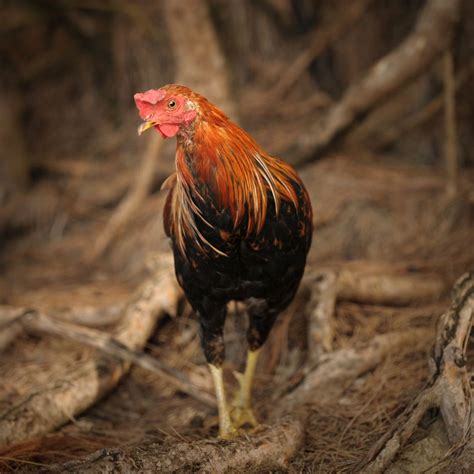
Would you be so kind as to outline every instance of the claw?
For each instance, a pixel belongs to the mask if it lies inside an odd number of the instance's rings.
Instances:
[[[252,408],[249,406],[239,406],[237,398],[232,404],[232,408],[230,413],[233,423],[236,428],[240,428],[246,425],[250,425],[252,427],[258,426],[258,423],[253,412]]]
[[[220,423],[219,430],[219,438],[226,440],[230,440],[235,438],[239,436],[239,431],[237,427],[231,422],[227,424],[223,423]]]
[[[248,354],[246,368],[244,374],[234,371],[234,375],[239,383],[240,387],[232,402],[232,409],[230,414],[235,426],[238,428],[248,425],[254,427],[258,425],[258,423],[253,412],[251,405],[251,391],[256,364],[258,358],[259,350],[255,351],[249,351]]]

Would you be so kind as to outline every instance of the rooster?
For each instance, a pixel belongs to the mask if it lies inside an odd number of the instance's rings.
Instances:
[[[312,210],[308,194],[301,180],[291,166],[263,151],[251,137],[205,98],[186,87],[173,84],[135,94],[134,99],[143,122],[138,131],[140,135],[146,130],[154,128],[165,138],[177,137],[176,172],[165,181],[164,187],[169,189],[164,209],[164,226],[173,248],[176,277],[200,322],[202,347],[214,381],[219,417],[219,437],[226,439],[236,436],[243,425],[257,425],[251,404],[251,391],[258,355],[278,315],[293,299],[302,277],[312,237]],[[239,375],[240,389],[230,406],[227,402],[221,368],[225,357],[223,333],[227,303],[232,300],[245,302],[249,319],[247,335],[248,349],[245,373]]]

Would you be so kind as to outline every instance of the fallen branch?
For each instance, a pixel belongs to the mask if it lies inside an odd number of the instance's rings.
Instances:
[[[248,436],[247,440],[238,440],[231,442],[226,442],[214,440],[202,440],[189,443],[182,442],[169,446],[154,444],[125,449],[103,449],[82,460],[69,462],[63,465],[48,467],[48,472],[87,472],[91,474],[109,472],[187,472],[191,470],[195,472],[249,472],[259,468],[266,472],[286,468],[289,460],[294,456],[303,443],[304,430],[300,422],[282,420],[278,425],[265,429],[259,434]]]
[[[439,408],[447,433],[450,443],[458,449],[472,438],[472,398],[469,375],[466,363],[466,353],[474,315],[474,272],[460,278],[454,287],[452,303],[449,309],[440,319],[432,361],[434,373],[426,388],[422,391],[385,436],[374,445],[368,454],[363,464],[364,472],[371,473],[383,472],[391,462],[399,451],[409,440],[425,414],[429,409]]]
[[[460,0],[428,0],[425,5],[411,34],[402,44],[379,61],[370,69],[363,79],[351,85],[340,101],[328,110],[327,114],[303,135],[294,141],[295,145],[284,154],[292,159],[292,163],[300,164],[312,160],[342,132],[346,130],[359,116],[369,110],[382,100],[388,97],[405,84],[424,72],[450,44],[454,28],[459,16]]]
[[[77,368],[56,378],[52,377],[45,385],[37,387],[29,393],[18,397],[15,404],[0,412],[0,447],[28,440],[54,430],[95,403],[103,396],[113,389],[130,367],[130,363],[123,363],[114,358],[97,353],[91,353],[83,358]],[[166,314],[171,314],[175,312],[180,293],[175,280],[171,258],[161,258],[162,266],[153,278],[146,282],[137,293],[136,298],[130,302],[126,309],[125,314],[114,335],[117,342],[132,351],[137,351],[144,347],[158,320]]]

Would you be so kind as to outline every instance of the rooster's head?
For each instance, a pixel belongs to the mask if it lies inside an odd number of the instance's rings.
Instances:
[[[145,92],[135,94],[134,98],[140,117],[145,121],[138,128],[139,136],[145,131],[153,127],[159,131],[164,138],[174,137],[177,133],[190,127],[197,116],[198,111],[198,107],[191,91],[183,86],[170,85],[157,89],[151,89]]]

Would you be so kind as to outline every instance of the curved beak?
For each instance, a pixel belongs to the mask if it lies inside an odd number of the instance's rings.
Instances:
[[[137,131],[139,136],[146,131],[151,128],[152,128],[158,124],[157,122],[147,121],[145,122],[144,122],[139,126]]]

